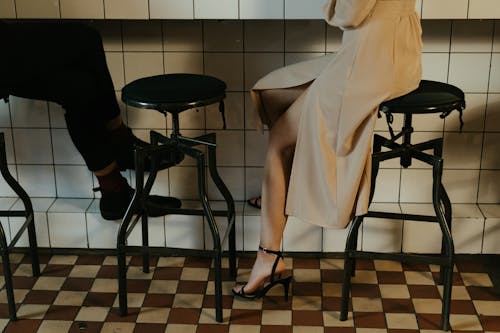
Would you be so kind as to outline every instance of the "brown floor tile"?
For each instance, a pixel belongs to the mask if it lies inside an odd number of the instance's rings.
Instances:
[[[237,267],[243,269],[250,269],[252,268],[255,261],[255,257],[251,257],[251,258],[246,257],[244,258],[239,258],[237,262]]]
[[[355,263],[355,266],[356,270],[375,270],[375,268],[373,260],[361,259],[357,259]]]
[[[215,296],[213,295],[205,295],[203,301],[203,308],[215,308]],[[222,303],[223,309],[231,309],[232,307],[234,297],[231,295],[223,295],[222,299]]]
[[[78,306],[67,306],[55,305],[51,305],[45,314],[44,319],[49,320],[69,320],[71,321],[75,319],[79,311],[80,307]]]
[[[36,333],[37,330],[41,323],[41,320],[25,319],[21,319],[23,320],[11,321],[9,322],[6,327],[3,333]]]
[[[263,302],[262,309],[267,310],[291,310],[292,306],[293,296],[289,296],[288,301],[289,302],[285,301],[285,300],[283,296],[267,296],[263,298]]]
[[[415,311],[413,304],[411,300],[412,299],[382,299],[383,311],[386,313],[414,313]]]
[[[82,305],[85,306],[111,307],[112,307],[114,301],[117,295],[116,293],[105,293],[89,292],[86,297]]]
[[[6,303],[4,304],[0,304],[0,318],[9,318],[9,313],[8,304]],[[16,309],[18,309],[21,304],[16,304]]]
[[[470,296],[473,300],[485,300],[496,301],[500,300],[500,292],[499,292],[494,289],[490,287],[468,286],[466,288]]]
[[[177,293],[199,294],[203,294],[206,292],[207,282],[205,281],[188,281],[181,280],[178,284]]]
[[[292,285],[292,295],[299,296],[321,296],[322,292],[322,286],[320,282],[293,282]]]
[[[199,268],[210,268],[211,264],[212,258],[194,257],[186,257],[184,265],[184,267]]]
[[[482,263],[469,261],[458,261],[456,264],[458,270],[463,273],[475,273],[484,272],[485,270],[484,266]]]
[[[206,324],[199,324],[197,328],[196,333],[228,333],[230,328],[226,325]]]
[[[406,280],[405,276],[403,272],[391,271],[377,271],[377,279],[380,284],[405,284]]]
[[[146,294],[143,304],[144,307],[159,307],[168,308],[172,307],[174,296],[175,295],[165,294]]]
[[[14,289],[32,289],[38,278],[34,277],[16,276],[13,276],[12,280]]]
[[[342,270],[321,270],[321,280],[322,282],[335,283],[343,283],[344,275],[344,271]]]
[[[76,265],[102,265],[102,264],[104,261],[105,256],[89,255],[80,255],[77,260],[75,264]]]
[[[117,266],[106,265],[101,267],[96,276],[96,278],[118,278],[118,266]]]
[[[164,280],[179,280],[181,276],[182,271],[182,267],[157,267],[154,272],[153,277],[153,279]]]
[[[197,323],[200,316],[200,310],[198,309],[182,308],[172,308],[168,319],[168,323],[179,324],[195,324]]]
[[[295,310],[293,311],[292,312],[292,324],[294,325],[305,326],[322,326],[323,324],[323,315],[322,311],[315,311],[299,310]]]
[[[293,269],[299,269],[301,268],[306,269],[319,269],[320,267],[320,259],[308,258],[293,258]]]
[[[451,300],[450,312],[453,314],[462,314],[477,315],[476,310],[472,301],[466,300]]]
[[[39,260],[40,264],[47,264],[50,260],[52,256],[47,254],[39,254]],[[22,260],[21,263],[25,264],[29,264],[32,262],[31,257],[32,256],[26,255],[25,255]]]
[[[386,328],[385,317],[383,313],[377,312],[354,312],[353,318],[354,322],[356,328]]]
[[[417,322],[419,327],[419,329],[432,330],[440,330],[441,328],[441,314],[416,314],[417,318]]]
[[[31,290],[26,296],[24,300],[23,301],[24,304],[51,304],[54,300],[59,292],[57,291],[35,290]]]
[[[67,278],[64,282],[61,288],[61,290],[70,291],[89,291],[94,281],[94,279],[90,278]]]
[[[352,284],[351,287],[351,296],[354,297],[362,297],[379,298],[381,297],[380,290],[377,285],[371,284]]]
[[[440,298],[440,295],[437,287],[436,286],[424,285],[408,285],[408,289],[411,297],[414,298]]]
[[[259,325],[261,322],[262,315],[262,311],[258,310],[237,309],[233,309],[231,312],[231,324],[250,325]]]
[[[453,273],[452,282],[453,286],[463,286],[464,284],[460,275],[460,273],[456,272]],[[432,272],[433,277],[436,284],[438,284],[438,283],[440,275],[439,269],[437,272]]]
[[[101,330],[103,323],[101,322],[74,322],[71,326],[69,332],[67,333],[83,333],[81,332],[90,333],[99,333]]]
[[[165,332],[166,324],[148,323],[137,323],[135,326],[133,333],[138,333],[164,333]]]
[[[128,292],[137,293],[146,293],[149,289],[151,282],[151,280],[142,280],[128,279],[127,282],[127,290]]]
[[[41,274],[43,276],[64,277],[68,276],[71,271],[73,267],[72,265],[61,265],[47,264],[45,268]]]
[[[483,328],[486,331],[495,331],[500,332],[500,316],[487,316],[479,315],[479,318]]]
[[[132,256],[129,265],[132,266],[142,266],[143,264],[143,260],[142,256]],[[150,256],[149,260],[149,264],[150,268],[156,266],[158,261],[158,257],[156,256]]]
[[[278,333],[276,332],[283,333],[291,333],[294,331],[293,330],[292,326],[276,325],[262,325],[261,328],[261,333]]]
[[[407,329],[389,329],[388,328],[387,333],[417,333],[421,332],[419,330]]]
[[[323,297],[322,300],[322,310],[327,311],[340,311],[341,307],[342,298],[340,297]],[[349,311],[352,311],[352,301],[350,297],[349,300]]]
[[[356,333],[356,329],[353,327],[325,327],[324,329],[324,333]]]
[[[430,268],[428,264],[419,263],[415,263],[405,262],[407,263],[402,263],[402,267],[404,271],[419,271],[426,272],[430,271]]]
[[[138,308],[130,308],[129,306],[126,316],[122,316],[121,317],[119,308],[111,308],[107,315],[107,316],[105,320],[107,322],[136,322],[140,309]]]
[[[232,281],[236,280],[230,275],[230,270],[227,268],[222,268],[221,271],[221,277],[222,281]],[[214,281],[215,279],[215,271],[214,269],[210,269],[208,279],[210,281]]]

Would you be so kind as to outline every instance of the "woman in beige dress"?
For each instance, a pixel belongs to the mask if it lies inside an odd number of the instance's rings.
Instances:
[[[256,83],[252,91],[255,108],[263,123],[272,125],[269,137],[269,144],[265,162],[262,189],[262,207],[259,251],[248,281],[245,285],[237,285],[233,290],[234,295],[246,298],[262,297],[275,284],[284,284],[286,293],[291,278],[287,275],[280,249],[287,216],[294,216],[304,221],[328,228],[345,228],[353,216],[367,213],[370,188],[371,155],[372,139],[378,106],[383,102],[405,94],[417,88],[421,78],[421,29],[419,17],[415,11],[415,0],[329,0],[324,9],[327,23],[338,27],[344,30],[342,44],[337,53],[285,67],[270,73]]]

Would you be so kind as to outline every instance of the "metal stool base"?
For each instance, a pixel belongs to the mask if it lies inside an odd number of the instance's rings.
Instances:
[[[117,240],[119,277],[119,298],[120,312],[122,316],[127,314],[127,291],[125,254],[127,249],[126,240],[136,224],[141,218],[142,230],[142,236],[143,272],[149,272],[149,255],[147,223],[148,219],[146,199],[150,192],[158,172],[158,160],[163,156],[171,152],[173,148],[189,156],[197,161],[198,191],[203,209],[169,209],[168,214],[198,215],[206,217],[212,236],[215,277],[215,293],[216,321],[223,322],[222,309],[222,244],[227,238],[229,249],[229,264],[230,274],[234,279],[236,275],[235,206],[232,196],[219,175],[216,166],[216,137],[214,133],[208,134],[195,138],[189,138],[181,136],[177,126],[174,126],[173,135],[169,138],[151,130],[151,146],[136,151],[135,159],[136,167],[136,191],[120,226]],[[223,196],[227,205],[227,210],[212,210],[207,197],[205,163],[205,153],[193,147],[198,145],[206,146],[208,150],[208,166],[210,175],[217,188]],[[226,234],[221,238],[214,216],[222,216],[227,217],[228,225]],[[144,184],[144,161],[147,157],[152,160],[152,171]],[[173,121],[174,125],[178,125],[178,118]],[[134,219],[134,212],[140,212]],[[174,119],[179,114],[173,114]]]
[[[348,315],[349,297],[351,285],[351,278],[355,272],[355,259],[373,259],[394,260],[404,262],[414,262],[440,265],[441,269],[439,283],[444,284],[442,311],[441,328],[446,332],[449,328],[449,323],[454,255],[454,247],[451,232],[452,217],[450,200],[441,182],[443,168],[442,149],[443,139],[435,139],[414,145],[410,144],[410,136],[413,130],[411,126],[411,114],[406,114],[405,119],[405,124],[401,133],[388,139],[376,134],[374,138],[374,152],[372,156],[372,171],[370,201],[372,200],[375,188],[375,184],[380,162],[386,160],[397,158],[401,158],[401,165],[406,168],[411,164],[411,159],[416,159],[432,166],[433,170],[433,178],[432,199],[435,215],[431,216],[411,214],[402,214],[370,211],[362,216],[356,216],[350,226],[345,248],[344,277],[340,320],[347,320]],[[417,254],[391,253],[357,251],[357,244],[359,228],[365,217],[421,221],[439,223],[442,234],[442,250],[440,256],[421,255]],[[403,136],[403,143],[399,144],[394,141]],[[433,154],[427,154],[422,151],[433,149]],[[381,151],[382,146],[391,150],[385,152]]]
[[[5,140],[4,133],[0,133],[0,171],[5,180],[21,200],[24,206],[24,210],[0,210],[0,216],[11,217],[25,217],[26,219],[21,227],[8,243],[6,238],[5,231],[0,223],[0,253],[2,260],[9,313],[9,320],[17,320],[16,309],[10,264],[9,254],[24,232],[27,229],[29,241],[29,251],[32,263],[32,272],[35,277],[40,275],[40,271],[37,242],[34,221],[34,214],[32,204],[30,198],[14,177],[13,177],[8,169],[5,146]]]

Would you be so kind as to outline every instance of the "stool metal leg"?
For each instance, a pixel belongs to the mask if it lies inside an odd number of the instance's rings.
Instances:
[[[34,220],[34,213],[31,201],[28,195],[15,178],[13,177],[8,169],[7,163],[4,133],[0,133],[0,171],[4,179],[16,194],[23,202],[26,220],[25,224],[28,231],[29,245],[29,249],[32,265],[32,272],[35,277],[40,275],[40,270],[38,250]]]
[[[441,201],[442,195],[440,190],[442,186],[441,179],[443,167],[443,161],[440,157],[433,167],[433,206],[440,225],[443,236],[444,250],[444,255],[448,259],[445,265],[441,265],[442,271],[441,270],[444,288],[443,295],[441,326],[442,330],[448,330],[449,326],[449,322],[451,299],[452,284],[454,257],[454,247],[452,238],[445,214],[442,208]]]
[[[343,321],[347,320],[348,316],[350,292],[351,286],[351,278],[354,273],[354,259],[351,254],[351,251],[356,251],[358,232],[359,228],[363,220],[364,216],[356,216],[351,224],[347,237],[344,258],[344,279],[342,289],[342,296],[340,316],[340,320]]]
[[[0,171],[5,181],[22,201],[24,206],[24,210],[6,213],[6,216],[22,216],[26,219],[22,226],[17,233],[12,239],[10,246],[7,242],[5,232],[0,224],[0,249],[3,262],[5,285],[9,311],[9,317],[12,321],[17,319],[11,268],[10,270],[10,259],[9,257],[10,247],[14,246],[17,241],[21,236],[25,229],[27,229],[29,241],[29,251],[31,260],[33,276],[40,276],[40,271],[38,249],[36,238],[36,234],[34,222],[34,213],[31,201],[27,193],[10,173],[7,162],[4,133],[0,133]]]
[[[228,241],[229,251],[229,266],[230,274],[232,278],[236,278],[237,271],[236,268],[236,251],[235,228],[235,207],[234,200],[230,192],[221,178],[217,170],[216,163],[216,146],[208,146],[209,160],[209,167],[210,175],[216,186],[220,192],[223,196],[226,202],[228,215],[227,215],[229,231],[229,237]],[[214,133],[212,141],[215,145],[216,142],[216,138]]]
[[[0,242],[1,256],[2,256],[5,285],[6,292],[9,312],[9,316],[10,320],[17,320],[15,302],[13,289],[12,274],[10,267],[10,262],[8,246],[6,239],[5,233],[2,225],[0,223]]]
[[[212,234],[214,255],[215,291],[216,320],[219,322],[223,322],[222,305],[222,267],[221,260],[222,252],[219,231],[207,197],[206,187],[205,166],[205,159],[203,153],[199,152],[196,158],[197,162],[198,180],[198,187],[199,195],[210,230]]]

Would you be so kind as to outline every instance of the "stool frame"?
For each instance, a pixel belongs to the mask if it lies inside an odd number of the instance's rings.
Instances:
[[[174,208],[168,209],[168,214],[196,215],[205,217],[211,232],[213,241],[216,319],[219,323],[223,321],[222,304],[222,244],[228,239],[229,255],[229,273],[232,278],[236,277],[235,207],[234,201],[230,192],[222,180],[216,168],[216,136],[214,132],[194,138],[185,137],[180,134],[179,125],[179,112],[198,106],[211,104],[216,102],[223,103],[224,95],[206,100],[178,108],[174,105],[153,106],[143,103],[129,103],[135,106],[154,109],[161,112],[166,116],[167,112],[172,114],[173,129],[170,138],[154,131],[150,131],[151,146],[135,150],[136,184],[136,191],[120,226],[117,239],[117,252],[119,275],[119,298],[120,314],[123,316],[127,314],[127,289],[125,256],[127,247],[126,240],[141,217],[142,228],[142,245],[143,269],[144,273],[149,273],[148,220],[147,208],[153,203],[148,203],[147,199],[156,178],[158,170],[158,162],[162,156],[167,156],[174,148],[196,160],[197,164],[198,186],[198,192],[203,209],[194,209]],[[206,157],[204,152],[193,147],[201,145],[208,148],[208,167],[210,175],[216,186],[224,198],[227,205],[227,210],[212,210],[207,196],[205,163]],[[227,217],[228,223],[227,231],[221,239],[218,227],[215,220],[216,215]],[[151,172],[144,184],[144,162],[145,158],[151,158]],[[134,219],[134,212],[140,212]]]
[[[21,227],[8,243],[7,241],[5,231],[1,223],[0,226],[0,254],[2,258],[3,271],[5,282],[5,286],[9,312],[9,319],[13,321],[17,320],[15,300],[9,254],[17,243],[22,235],[27,229],[29,242],[29,253],[31,257],[32,273],[34,277],[40,276],[40,270],[38,250],[36,235],[33,206],[28,195],[15,178],[13,177],[8,168],[6,153],[5,137],[3,131],[0,135],[0,171],[6,182],[17,195],[24,205],[24,210],[0,210],[0,217],[25,217],[25,220]],[[8,103],[8,98],[3,99]]]
[[[347,320],[349,303],[349,293],[351,286],[351,278],[355,273],[355,260],[359,258],[368,259],[374,259],[393,260],[403,262],[409,261],[414,262],[440,265],[440,276],[439,283],[444,285],[442,308],[441,328],[446,332],[449,328],[449,323],[454,257],[454,246],[451,233],[452,211],[450,200],[441,181],[443,169],[442,149],[443,145],[443,138],[435,139],[413,145],[411,141],[411,135],[413,131],[411,113],[405,113],[403,129],[396,136],[390,128],[391,139],[375,134],[372,158],[372,167],[370,203],[373,197],[380,162],[400,157],[402,167],[406,168],[410,166],[413,158],[432,166],[433,170],[432,202],[436,216],[369,211],[367,214],[355,217],[349,228],[345,249],[344,266],[344,279],[342,291],[342,298],[340,320]],[[409,220],[439,223],[442,234],[442,247],[440,256],[400,253],[385,253],[361,251],[357,251],[358,231],[365,217],[383,218],[398,220]],[[394,142],[402,137],[402,145]],[[433,154],[424,153],[424,151],[433,149]],[[381,151],[382,147],[389,148],[385,153]]]

